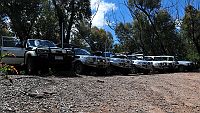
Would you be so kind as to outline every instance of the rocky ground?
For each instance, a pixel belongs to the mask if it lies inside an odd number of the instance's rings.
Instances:
[[[6,79],[0,78],[0,112],[3,113],[200,113],[200,73],[174,73],[172,74],[141,75],[135,75],[123,76],[119,75],[113,76],[88,76],[84,75],[72,77],[73,76],[49,76],[45,77],[33,76],[16,75],[11,76],[13,83]]]

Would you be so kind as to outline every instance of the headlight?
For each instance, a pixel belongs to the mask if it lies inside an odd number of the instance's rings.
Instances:
[[[90,62],[95,62],[95,60],[97,59],[88,57],[87,56],[86,61],[92,63]]]
[[[159,63],[156,63],[153,65],[158,66],[159,66]]]
[[[145,63],[141,62],[138,62],[138,64],[143,65]]]
[[[66,50],[62,50],[62,53],[66,54],[68,52]]]

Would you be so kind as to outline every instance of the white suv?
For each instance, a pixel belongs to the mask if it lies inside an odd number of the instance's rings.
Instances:
[[[139,57],[136,55],[127,55],[128,59],[130,59],[132,62],[132,73],[142,73],[147,74],[151,72],[152,67],[152,63],[149,62],[145,60],[143,60],[141,56]]]
[[[144,59],[145,59],[149,62],[152,63],[153,67],[153,68],[154,71],[163,72],[161,73],[166,72],[171,72],[176,70],[177,62],[178,61],[176,61],[174,56],[166,56],[162,55],[164,56],[145,56]]]

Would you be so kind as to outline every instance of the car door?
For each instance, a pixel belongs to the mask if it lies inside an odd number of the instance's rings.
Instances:
[[[20,47],[1,47],[1,55],[5,55],[7,56],[5,56],[2,58],[2,62],[3,62],[7,64],[11,64],[14,65],[12,64],[16,65],[20,65],[24,63],[24,57],[25,49]],[[6,55],[7,54],[11,54],[10,55]]]
[[[1,62],[3,62],[7,64],[16,65],[16,64],[20,65],[24,63],[24,58],[25,48],[22,47],[19,40],[16,38],[8,37],[4,37],[3,39],[2,37],[0,51],[1,52],[1,56],[3,56],[5,57],[2,57]],[[6,55],[9,54],[11,55]]]

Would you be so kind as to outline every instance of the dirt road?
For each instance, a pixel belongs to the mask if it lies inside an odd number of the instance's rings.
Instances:
[[[0,78],[0,111],[3,113],[75,113],[143,113],[200,113],[200,73],[176,73],[174,74],[167,74],[147,75],[111,76],[105,76],[107,77],[99,76],[86,76],[84,75],[76,77],[59,77],[51,76],[47,77],[27,76],[12,76],[13,84],[12,84],[7,80]]]

